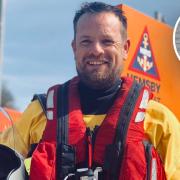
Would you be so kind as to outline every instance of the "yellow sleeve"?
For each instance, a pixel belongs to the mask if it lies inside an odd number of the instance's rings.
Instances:
[[[1,133],[0,134],[0,144],[3,144],[7,146],[16,150],[25,157],[26,157],[30,149],[30,145],[34,143],[38,143],[42,136],[43,131],[45,127],[46,122],[46,118],[40,105],[38,101],[37,100],[32,102],[31,102],[27,108],[24,112],[19,120],[15,122],[13,126],[9,128],[5,131]]]
[[[148,105],[144,123],[144,127],[145,131],[149,138],[151,142],[155,147],[159,153],[161,157],[164,164],[166,175],[168,180],[179,180],[180,176],[180,123],[175,116],[168,108],[161,104],[152,100],[148,102]]]

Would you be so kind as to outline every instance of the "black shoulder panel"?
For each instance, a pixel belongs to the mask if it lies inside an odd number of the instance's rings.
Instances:
[[[46,96],[47,98],[46,94],[35,94],[33,97],[32,101],[37,100],[38,100],[46,116]]]

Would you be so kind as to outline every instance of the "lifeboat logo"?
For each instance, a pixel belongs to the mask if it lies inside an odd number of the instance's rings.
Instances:
[[[139,73],[157,80],[160,80],[159,74],[157,68],[155,61],[154,54],[153,56],[153,51],[151,45],[149,35],[147,28],[146,26],[142,34],[139,42],[132,60],[129,66],[129,70],[131,70]]]

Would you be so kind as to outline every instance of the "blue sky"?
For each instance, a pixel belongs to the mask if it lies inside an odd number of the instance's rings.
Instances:
[[[3,78],[7,84],[7,86],[12,93],[15,99],[15,105],[20,111],[24,110],[32,98],[33,94],[46,92],[49,87],[55,84],[61,83],[76,75],[74,60],[71,45],[71,41],[73,37],[73,29],[72,20],[75,12],[83,1],[77,0],[47,0],[43,1],[37,0],[8,0],[6,4],[5,11],[4,33],[3,62],[4,60],[3,69]],[[165,17],[167,23],[173,26],[180,15],[180,5],[179,0],[124,0],[120,1],[112,0],[104,0],[103,2],[109,3],[113,5],[117,5],[122,3],[132,7],[150,16],[153,16],[155,11],[161,12]]]

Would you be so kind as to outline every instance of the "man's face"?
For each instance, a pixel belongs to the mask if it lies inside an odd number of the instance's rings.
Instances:
[[[113,13],[103,12],[101,13],[93,14],[87,13],[81,16],[77,24],[76,36],[72,43],[76,64],[77,71],[80,78],[85,84],[92,88],[97,89],[105,89],[111,86],[119,77],[122,71],[124,65],[124,61],[127,57],[129,46],[129,40],[125,40],[121,35],[122,25],[118,18]]]

